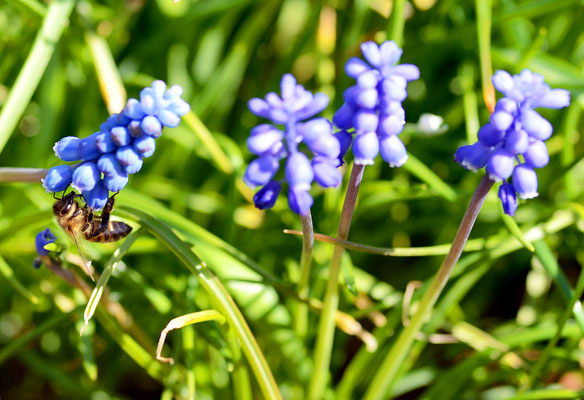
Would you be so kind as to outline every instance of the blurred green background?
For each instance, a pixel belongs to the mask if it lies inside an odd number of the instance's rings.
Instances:
[[[311,312],[308,337],[303,341],[294,336],[291,320],[297,302],[281,288],[298,279],[301,239],[282,233],[283,229],[301,229],[299,218],[289,210],[283,195],[272,210],[258,211],[251,202],[252,192],[240,180],[251,157],[244,144],[251,128],[261,121],[247,110],[247,100],[279,89],[280,76],[291,71],[308,90],[325,92],[332,100],[324,114],[329,118],[342,103],[342,91],[352,84],[342,68],[349,57],[360,56],[360,42],[387,40],[392,1],[223,0],[129,1],[76,1],[67,25],[50,29],[64,29],[39,83],[15,129],[0,133],[9,138],[0,154],[0,167],[49,168],[59,163],[51,148],[62,136],[90,136],[116,107],[118,74],[130,98],[155,79],[181,85],[196,117],[163,132],[156,151],[117,199],[119,205],[135,206],[166,221],[188,241],[227,287],[249,322],[285,398],[301,399],[308,380],[318,315]],[[493,1],[491,54],[493,68],[518,73],[525,67],[544,75],[548,84],[572,91],[572,105],[567,109],[541,112],[554,124],[555,133],[548,143],[552,162],[539,172],[540,197],[521,204],[514,220],[537,248],[536,255],[522,246],[503,222],[495,188],[487,199],[471,237],[475,251],[464,256],[422,339],[412,350],[410,370],[392,390],[400,399],[512,399],[553,335],[584,262],[582,246],[584,182],[583,147],[580,137],[584,82],[584,3],[574,0]],[[51,217],[52,197],[38,184],[0,184],[0,256],[6,261],[0,283],[0,395],[2,399],[118,398],[189,398],[196,383],[197,399],[234,398],[230,373],[236,355],[219,324],[208,322],[170,334],[164,353],[176,357],[175,367],[159,364],[153,356],[158,335],[171,318],[210,307],[206,293],[163,245],[148,234],[139,237],[108,284],[110,300],[119,302],[129,320],[123,322],[102,311],[82,338],[78,335],[87,298],[45,268],[33,269],[35,233],[49,226],[69,248],[70,259],[78,253]],[[410,154],[429,168],[409,164],[393,170],[381,161],[366,169],[349,238],[353,242],[382,247],[418,247],[450,243],[482,173],[474,174],[458,166],[451,157],[458,146],[475,141],[477,128],[489,119],[481,91],[475,2],[418,0],[405,2],[404,62],[417,64],[422,78],[410,84],[405,106],[407,123],[403,138]],[[359,338],[337,330],[332,361],[332,380],[338,391],[329,398],[343,398],[343,388],[351,387],[352,397],[358,399],[401,323],[402,295],[409,282],[429,280],[444,256],[392,257],[349,251],[345,255],[340,309],[355,317],[378,340],[379,352],[368,354]],[[50,6],[37,0],[14,0],[0,3],[0,105],[5,105]],[[577,398],[584,387],[582,330],[571,319],[535,386],[565,390],[566,398]],[[314,189],[313,218],[316,232],[335,235],[344,189]],[[322,299],[332,245],[316,243],[310,297]],[[118,244],[87,244],[82,246],[99,273]],[[443,117],[445,129],[427,132],[417,123],[425,112]],[[17,281],[38,300],[37,305],[9,284]],[[254,397],[261,398],[252,376]]]

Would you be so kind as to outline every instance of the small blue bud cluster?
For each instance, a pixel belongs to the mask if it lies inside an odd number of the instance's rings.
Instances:
[[[47,256],[50,252],[44,248],[47,244],[53,243],[56,241],[56,237],[48,227],[46,229],[38,233],[35,238],[35,244],[36,250],[39,256]]]
[[[380,45],[370,41],[361,44],[361,49],[366,62],[356,56],[348,60],[345,67],[346,73],[357,81],[355,85],[348,88],[344,93],[345,104],[336,112],[333,118],[334,124],[342,130],[340,135],[351,137],[347,130],[355,127],[356,134],[353,145],[354,163],[364,165],[373,164],[376,156],[380,153],[383,159],[392,167],[399,167],[404,164],[407,159],[407,154],[405,146],[398,136],[402,132],[405,121],[405,112],[401,104],[407,96],[407,82],[418,79],[420,74],[416,65],[408,64],[395,65],[399,60],[403,52],[394,41],[386,41]]]
[[[151,156],[155,150],[155,139],[161,135],[163,127],[176,127],[180,122],[181,117],[189,112],[191,106],[181,99],[183,91],[180,86],[174,85],[168,89],[163,81],[157,80],[149,87],[143,89],[140,94],[140,100],[130,98],[121,113],[112,115],[100,126],[100,130],[84,139],[71,136],[62,139],[54,145],[55,155],[64,161],[83,161],[75,166],[59,165],[50,169],[47,175],[42,181],[47,192],[59,192],[64,190],[70,185],[82,194],[88,206],[98,210],[104,207],[111,192],[118,192],[125,187],[128,181],[128,175],[138,172],[143,164],[143,159]]]
[[[247,142],[248,150],[259,157],[249,164],[244,176],[245,183],[252,188],[263,186],[254,196],[254,203],[258,209],[272,208],[282,187],[282,181],[273,180],[280,167],[280,160],[287,158],[285,166],[284,179],[288,184],[288,204],[295,213],[303,215],[310,210],[313,200],[309,192],[314,179],[322,188],[338,186],[343,178],[337,168],[341,163],[342,156],[351,144],[333,134],[331,122],[323,118],[312,118],[326,108],[329,100],[325,94],[321,93],[314,95],[299,85],[291,74],[285,74],[281,81],[281,97],[272,92],[266,95],[265,99],[255,98],[251,99],[248,104],[250,111],[256,115],[270,120],[275,124],[284,126],[283,130],[271,124],[261,124],[253,128]],[[298,146],[303,141],[314,155],[311,160],[303,153],[298,150]]]
[[[485,167],[490,179],[505,182],[500,186],[499,194],[505,214],[513,216],[517,208],[516,193],[522,200],[537,197],[538,181],[534,168],[541,168],[548,164],[549,158],[545,141],[551,137],[553,130],[552,124],[532,108],[541,107],[556,109],[568,106],[570,102],[570,93],[563,89],[551,89],[544,81],[543,76],[526,69],[519,74],[512,76],[504,71],[497,71],[492,79],[495,88],[505,95],[497,103],[488,123],[481,127],[478,133],[478,142],[460,147],[455,154],[455,160],[469,170],[476,171]],[[512,177],[512,183],[508,183],[507,179]]]

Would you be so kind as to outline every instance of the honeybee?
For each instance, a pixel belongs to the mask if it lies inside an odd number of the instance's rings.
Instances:
[[[94,214],[93,210],[85,206],[81,207],[75,199],[82,196],[74,192],[70,192],[55,202],[53,206],[53,211],[57,218],[57,221],[64,231],[73,237],[90,277],[89,269],[81,252],[77,240],[77,234],[80,233],[84,239],[94,242],[113,242],[121,239],[125,237],[132,231],[132,227],[123,222],[117,221],[110,221],[110,215],[113,209],[115,194],[108,198],[108,200],[100,215]]]

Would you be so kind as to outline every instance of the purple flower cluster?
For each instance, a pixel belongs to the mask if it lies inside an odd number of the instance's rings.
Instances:
[[[270,120],[277,125],[284,125],[283,130],[271,124],[261,124],[253,128],[247,142],[248,150],[259,157],[250,163],[243,178],[247,185],[253,188],[263,186],[254,196],[254,203],[258,209],[272,208],[281,189],[284,180],[289,185],[288,202],[291,209],[298,214],[306,214],[311,208],[313,200],[309,192],[313,180],[323,187],[338,186],[342,179],[341,173],[336,169],[341,163],[340,159],[351,143],[333,134],[331,122],[323,118],[311,118],[325,109],[328,104],[328,97],[322,93],[313,94],[297,83],[292,74],[285,74],[281,81],[281,97],[274,93],[268,93],[264,99],[256,98],[251,99],[248,104],[250,111],[256,115]],[[286,159],[284,177],[282,181],[274,180],[282,159]],[[312,160],[297,149],[300,142],[304,142],[313,155]]]
[[[346,130],[354,128],[356,133],[353,144],[354,163],[364,165],[373,164],[376,156],[380,153],[383,159],[392,167],[399,167],[404,164],[407,159],[407,154],[405,146],[398,136],[402,132],[405,121],[405,112],[402,106],[403,101],[407,96],[407,82],[418,79],[420,74],[416,65],[408,64],[395,65],[399,60],[403,52],[394,41],[386,41],[379,45],[370,41],[361,44],[361,49],[366,62],[359,58],[353,57],[347,61],[345,68],[347,74],[356,80],[356,84],[348,88],[344,93],[345,104],[334,114],[333,121],[336,126],[343,130],[343,135],[349,135]]]
[[[537,107],[542,107],[555,109],[565,107],[570,104],[570,93],[563,89],[551,89],[544,81],[543,76],[526,69],[519,74],[512,76],[504,71],[497,71],[493,76],[492,81],[496,89],[505,95],[497,103],[489,122],[480,128],[477,143],[460,147],[455,154],[455,160],[469,170],[476,171],[485,167],[490,179],[505,182],[500,186],[499,194],[505,214],[513,216],[517,208],[516,193],[522,200],[537,197],[538,182],[535,168],[542,168],[550,161],[545,141],[551,137],[553,130],[552,124],[533,109]],[[512,177],[512,184],[506,181]]]
[[[163,127],[176,127],[180,122],[180,118],[190,111],[190,106],[181,98],[183,91],[178,84],[168,88],[163,81],[157,80],[149,87],[143,89],[140,94],[140,100],[130,98],[121,113],[112,115],[100,127],[99,131],[83,139],[71,136],[62,139],[54,145],[55,155],[64,161],[82,161],[75,166],[59,165],[50,169],[47,175],[42,181],[47,192],[59,192],[65,190],[70,185],[81,193],[88,206],[95,209],[104,208],[110,192],[117,192],[124,188],[128,181],[128,175],[138,172],[143,164],[143,159],[151,156],[155,150],[155,139],[161,135]]]

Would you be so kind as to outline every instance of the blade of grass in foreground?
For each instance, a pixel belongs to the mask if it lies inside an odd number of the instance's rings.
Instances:
[[[208,294],[220,313],[225,317],[227,322],[233,330],[252,369],[265,399],[281,399],[281,395],[268,365],[252,333],[243,316],[229,294],[221,283],[207,267],[191,250],[168,226],[139,210],[126,207],[119,207],[120,213],[136,218],[143,226],[147,226],[156,237],[168,247],[191,272],[197,276],[201,284]]]
[[[37,35],[27,59],[12,88],[0,115],[0,154],[16,126],[36,89],[64,29],[69,24],[69,17],[75,4],[75,0],[55,0],[50,3],[40,31]]]
[[[0,255],[0,274],[4,276],[15,289],[29,301],[34,304],[38,304],[38,298],[34,295],[20,283],[14,275],[14,272]]]
[[[429,168],[425,164],[408,152],[408,159],[402,167],[403,168],[414,175],[425,183],[446,199],[450,201],[456,201],[458,195],[452,188],[441,179]]]

